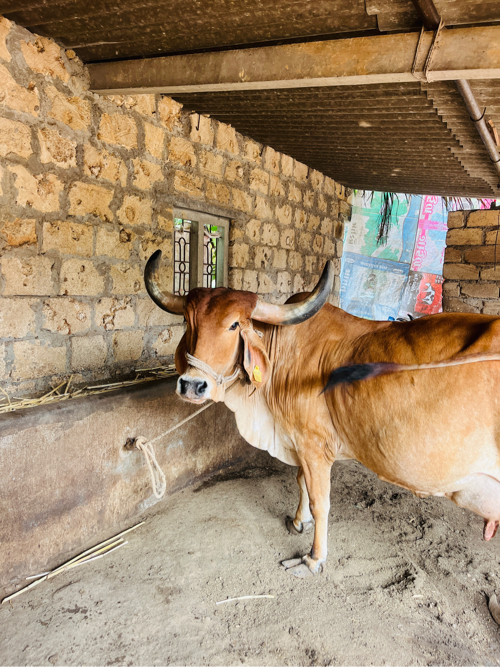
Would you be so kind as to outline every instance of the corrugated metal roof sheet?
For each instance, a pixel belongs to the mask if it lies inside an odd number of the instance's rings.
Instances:
[[[453,83],[422,84],[417,81],[413,84],[394,84],[346,87],[189,94],[174,96],[188,109],[212,116],[235,127],[238,131],[287,154],[353,188],[394,191],[421,194],[464,195],[482,197],[492,196],[498,179],[460,97]],[[485,93],[496,88],[476,83],[475,87],[479,100],[498,101],[500,110],[500,99]]]
[[[239,0],[125,0],[120,2],[96,0],[0,0],[0,14],[38,34],[54,38],[66,47],[74,49],[85,62],[124,58],[281,41],[291,39],[299,40],[350,33],[360,34],[420,29],[420,20],[411,0],[272,0]],[[435,0],[437,9],[447,26],[500,21],[500,3],[496,0]]]
[[[349,87],[175,95],[188,108],[232,124],[241,132],[290,155],[350,187],[413,193],[485,197],[499,194],[498,177],[452,82],[427,84],[413,83]],[[89,0],[0,0],[0,13],[37,34],[51,37],[67,48],[73,48],[85,62],[93,62],[251,45],[371,34],[382,32],[418,30],[421,24],[411,0],[259,0],[122,0],[118,2]],[[447,26],[500,23],[500,2],[496,0],[435,0],[436,8]],[[487,106],[487,117],[500,127],[500,81],[475,81],[472,86],[480,105]]]

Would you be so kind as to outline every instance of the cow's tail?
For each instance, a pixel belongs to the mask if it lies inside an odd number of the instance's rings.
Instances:
[[[335,386],[343,384],[349,385],[359,381],[367,380],[374,377],[406,371],[413,371],[442,368],[473,363],[492,361],[500,361],[500,354],[486,354],[480,353],[466,356],[456,357],[443,361],[424,364],[406,365],[387,362],[382,362],[358,364],[354,364],[340,367],[331,372],[324,388],[323,392],[333,389]]]

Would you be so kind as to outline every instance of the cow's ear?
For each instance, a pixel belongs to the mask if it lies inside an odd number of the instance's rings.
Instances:
[[[243,361],[244,367],[252,384],[257,388],[263,386],[269,377],[271,369],[271,364],[268,355],[260,338],[254,330],[249,328],[241,330],[241,335],[244,342],[244,354]]]
[[[187,365],[186,353],[187,349],[186,344],[186,333],[184,333],[179,343],[175,353],[175,364],[177,372],[182,375],[186,372],[188,364]]]

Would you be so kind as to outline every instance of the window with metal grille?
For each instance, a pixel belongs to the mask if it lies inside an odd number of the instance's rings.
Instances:
[[[182,296],[195,287],[208,287],[227,286],[227,252],[229,220],[208,214],[182,209],[174,209],[174,293]]]

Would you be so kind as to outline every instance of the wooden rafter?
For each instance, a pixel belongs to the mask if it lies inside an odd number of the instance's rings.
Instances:
[[[246,49],[89,64],[92,91],[108,94],[153,92],[170,94],[181,93],[337,86],[411,82],[422,75],[426,56],[431,46],[434,32],[426,32],[422,35],[415,67],[414,60],[419,38],[418,33],[394,34]],[[443,30],[428,73],[428,81],[440,81],[461,79],[500,79],[500,26],[479,27]]]

